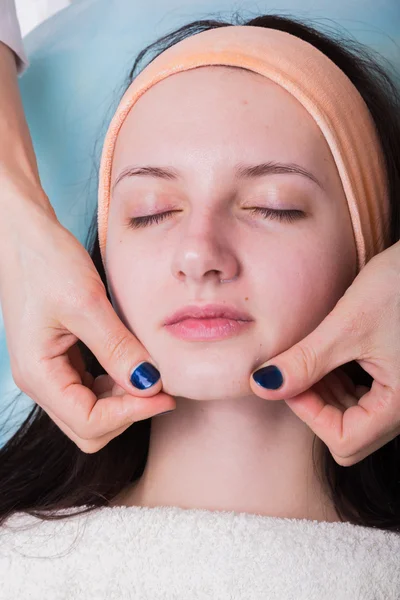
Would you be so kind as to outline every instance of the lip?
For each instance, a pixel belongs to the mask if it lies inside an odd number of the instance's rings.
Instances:
[[[209,304],[204,306],[194,305],[188,305],[175,312],[166,319],[164,323],[165,326],[173,325],[187,319],[225,319],[237,321],[243,321],[248,322],[253,320],[249,314],[244,311],[236,309],[236,307],[223,304]]]
[[[248,313],[239,310],[234,307],[221,304],[210,304],[205,306],[192,305],[184,307],[173,314],[168,318],[164,324],[167,331],[173,336],[181,340],[202,342],[203,341],[214,341],[238,335],[249,328],[254,321]]]

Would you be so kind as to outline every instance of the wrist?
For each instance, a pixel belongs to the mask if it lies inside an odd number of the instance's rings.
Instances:
[[[8,190],[28,187],[38,191],[33,193],[34,198],[42,198],[44,208],[46,204],[41,186],[37,163],[29,128],[26,120],[18,83],[15,57],[13,51],[0,41],[0,171],[0,188],[2,192],[0,196],[0,205],[3,209],[3,187],[7,194]],[[18,195],[23,197],[23,193]]]
[[[0,195],[0,208],[2,215],[1,222],[6,230],[14,229],[18,231],[18,224],[24,221],[25,216],[31,220],[35,215],[49,217],[53,220],[58,220],[55,212],[39,180],[30,177],[23,173],[16,172],[4,174],[0,171],[0,187],[2,191]]]

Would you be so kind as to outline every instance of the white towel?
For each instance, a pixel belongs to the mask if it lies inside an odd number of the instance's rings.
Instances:
[[[87,514],[57,521],[43,522],[22,513],[14,514],[0,530],[0,598],[10,600],[168,600],[400,600],[400,534],[346,523],[334,523],[271,517],[241,513],[172,507],[104,507]],[[60,512],[77,512],[77,508]]]

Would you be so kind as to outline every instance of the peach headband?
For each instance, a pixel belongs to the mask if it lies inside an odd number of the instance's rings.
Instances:
[[[347,200],[356,243],[358,264],[357,272],[375,255],[387,247],[389,212],[389,203],[383,155],[371,115],[364,101],[356,88],[344,73],[327,57],[312,45],[286,32],[254,26],[240,26],[236,25],[207,30],[184,39],[160,54],[135,78],[125,93],[111,122],[104,141],[99,174],[98,213],[98,234],[102,260],[105,265],[105,254],[113,156],[117,135],[132,106],[149,88],[170,75],[202,66],[216,65],[241,67],[263,75],[289,91],[308,111],[319,126],[329,146],[337,167]]]

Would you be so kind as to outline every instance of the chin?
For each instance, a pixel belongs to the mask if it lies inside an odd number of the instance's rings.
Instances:
[[[195,400],[214,400],[232,398],[239,398],[244,396],[253,395],[250,385],[250,375],[252,371],[251,365],[240,365],[228,364],[219,366],[208,362],[202,363],[198,361],[194,364],[186,364],[178,368],[177,364],[164,365],[160,362],[158,363],[163,383],[163,391],[168,394]]]

